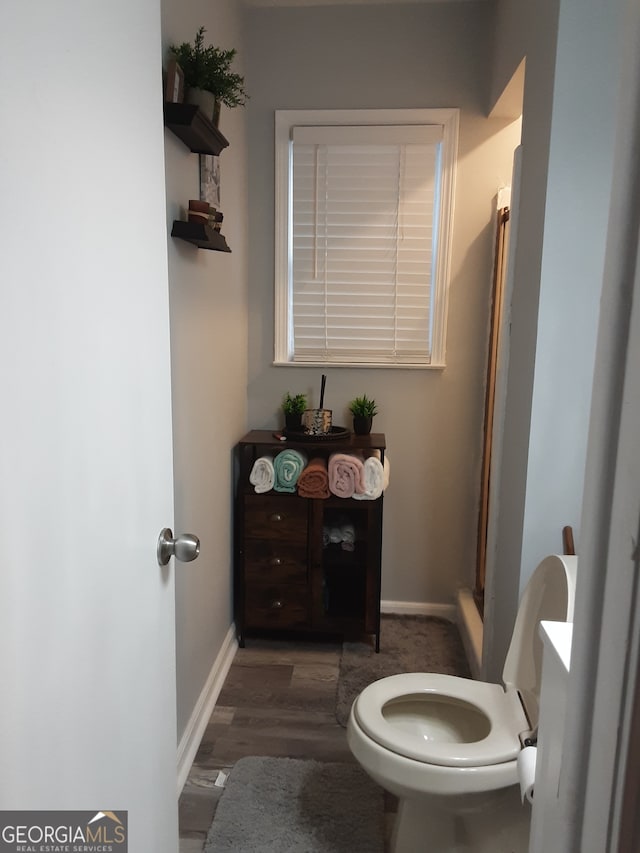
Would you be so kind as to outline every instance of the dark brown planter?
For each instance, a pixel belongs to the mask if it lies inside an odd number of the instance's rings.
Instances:
[[[288,429],[297,429],[301,427],[302,423],[302,414],[285,414],[285,427]]]
[[[355,416],[353,418],[353,429],[355,434],[362,435],[366,435],[370,433],[372,427],[373,417]]]

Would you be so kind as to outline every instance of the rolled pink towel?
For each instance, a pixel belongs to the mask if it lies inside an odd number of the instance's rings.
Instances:
[[[335,453],[330,456],[328,468],[329,478],[329,489],[334,495],[344,498],[350,498],[356,493],[363,494],[365,490],[364,475],[364,464],[362,459],[349,454]]]

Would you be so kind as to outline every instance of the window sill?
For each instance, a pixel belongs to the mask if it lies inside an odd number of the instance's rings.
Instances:
[[[308,367],[364,369],[389,369],[396,370],[400,369],[407,370],[445,370],[446,364],[442,363],[420,364],[403,364],[348,362],[325,362],[321,361],[315,362],[304,362],[282,361],[274,360],[271,366],[280,367],[288,367],[303,368]]]

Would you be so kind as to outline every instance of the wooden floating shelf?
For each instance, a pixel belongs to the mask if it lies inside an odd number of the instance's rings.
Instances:
[[[227,252],[232,252],[223,235],[209,226],[202,223],[187,222],[180,220],[175,220],[172,227],[171,236],[191,243],[199,248]]]
[[[192,152],[202,154],[217,155],[230,144],[213,124],[197,106],[185,103],[173,103],[164,101],[164,123]]]

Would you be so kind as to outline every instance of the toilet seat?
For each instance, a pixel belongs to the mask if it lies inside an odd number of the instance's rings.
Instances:
[[[384,678],[366,687],[352,705],[352,715],[363,734],[378,745],[401,757],[409,758],[429,766],[473,769],[515,762],[521,749],[521,740],[537,728],[542,659],[542,644],[538,632],[540,619],[568,621],[573,617],[577,557],[550,555],[539,564],[527,584],[519,606],[503,671],[503,686],[439,673],[405,673]]]
[[[455,767],[479,767],[515,761],[521,748],[520,735],[529,731],[530,727],[516,690],[504,690],[503,686],[449,675],[433,673],[407,673],[384,678],[367,686],[354,702],[353,713],[356,721],[365,734],[380,745],[400,755],[428,764]],[[439,705],[443,716],[438,715]]]

